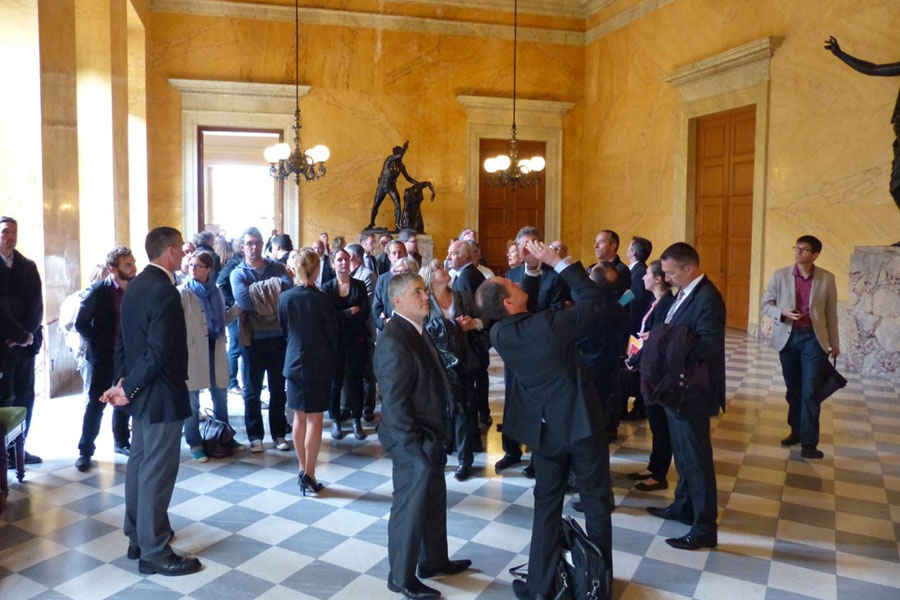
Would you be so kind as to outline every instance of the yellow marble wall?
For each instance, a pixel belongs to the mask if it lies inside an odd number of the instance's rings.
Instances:
[[[326,178],[301,187],[302,243],[309,243],[322,230],[353,236],[367,223],[380,166],[392,147],[408,139],[411,145],[405,162],[412,177],[431,180],[437,189],[437,200],[423,207],[427,230],[435,237],[435,248],[445,249],[449,238],[465,226],[466,113],[455,97],[461,94],[500,96],[511,94],[511,42],[506,41],[331,26],[301,26],[301,83],[313,87],[301,101],[304,146],[324,143],[332,150]],[[208,79],[274,83],[293,83],[293,23],[151,13],[148,27],[148,105],[150,224],[182,225],[181,111],[179,95],[168,85],[168,78]],[[519,49],[519,97],[579,102],[583,94],[583,47],[520,42]],[[580,201],[580,145],[581,111],[575,108],[564,120],[565,162],[563,179],[564,197],[575,205]],[[384,205],[377,224],[388,225],[389,209]],[[563,228],[578,227],[564,218]]]
[[[564,205],[564,215],[582,220],[584,232],[579,249],[582,255],[590,254],[591,233],[605,227],[616,228],[624,240],[638,234],[651,238],[660,250],[675,239],[672,209],[677,90],[662,77],[675,68],[769,35],[781,42],[771,61],[767,176],[765,204],[762,286],[773,270],[792,261],[791,247],[799,233],[814,233],[826,244],[819,263],[836,274],[840,300],[847,298],[850,255],[856,245],[888,245],[900,239],[900,215],[888,192],[893,134],[889,123],[900,80],[868,77],[856,73],[822,49],[829,34],[837,36],[845,50],[874,62],[900,61],[900,11],[895,0],[824,0],[815,2],[772,0],[678,0],[588,46],[585,55],[584,153],[593,153],[584,175],[583,205],[579,211]]]

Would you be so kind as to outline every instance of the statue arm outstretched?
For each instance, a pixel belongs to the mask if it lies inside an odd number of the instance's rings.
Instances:
[[[825,49],[829,50],[837,57],[853,69],[866,75],[891,77],[892,76],[900,76],[900,62],[881,64],[876,64],[860,59],[848,54],[841,49],[835,37],[831,36],[825,43]]]

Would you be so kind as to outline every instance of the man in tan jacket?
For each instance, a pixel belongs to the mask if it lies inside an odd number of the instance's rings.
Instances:
[[[839,354],[836,284],[833,274],[813,264],[822,250],[822,242],[814,236],[804,235],[797,239],[794,249],[796,264],[774,271],[762,298],[762,311],[775,320],[771,344],[779,353],[787,391],[789,435],[780,442],[784,447],[801,443],[803,458],[822,458],[824,453],[818,450],[820,405],[818,390],[824,375],[829,354],[835,359]]]

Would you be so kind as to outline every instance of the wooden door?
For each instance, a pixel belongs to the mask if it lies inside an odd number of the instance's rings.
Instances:
[[[508,241],[513,239],[520,228],[527,225],[536,226],[543,231],[545,226],[545,179],[542,172],[541,182],[536,186],[512,190],[509,186],[496,187],[489,185],[482,165],[485,159],[501,154],[506,154],[509,150],[509,140],[484,139],[480,141],[479,176],[479,230],[478,237],[482,253],[490,268],[502,275],[507,269],[506,251]],[[518,144],[519,156],[523,158],[537,155],[545,156],[545,142],[519,140]]]
[[[749,306],[755,132],[755,105],[699,118],[697,125],[696,167],[695,240],[704,273],[713,281],[723,295],[727,312],[727,326],[747,330]]]

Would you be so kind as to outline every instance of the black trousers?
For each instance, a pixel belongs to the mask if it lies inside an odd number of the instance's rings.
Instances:
[[[374,412],[376,405],[376,380],[373,367],[373,360],[374,344],[368,343],[368,351],[363,379],[364,389],[364,409],[369,412]]]
[[[331,393],[329,411],[329,416],[334,422],[340,418],[341,406],[341,396],[343,388],[347,386],[346,406],[353,419],[358,419],[362,417],[364,394],[364,386],[363,382],[368,358],[368,347],[366,343],[357,341],[346,342],[342,340],[338,348],[336,371],[332,379]]]
[[[478,428],[478,414],[476,398],[476,391],[472,372],[469,372],[466,388],[467,397],[461,402],[456,403],[453,420],[455,443],[459,464],[471,466],[474,459],[474,453],[480,445],[480,432]]]
[[[607,560],[607,566],[612,574],[612,549],[609,459],[608,443],[603,433],[576,442],[564,450],[547,455],[539,450],[532,451],[535,473],[533,528],[530,549],[527,579],[531,595],[555,596],[555,573],[560,554],[560,524],[569,471],[574,473],[582,502],[586,521],[586,532],[591,540],[601,548]]]
[[[675,515],[692,524],[689,534],[702,537],[716,536],[717,530],[717,491],[710,432],[710,418],[706,415],[677,415],[672,409],[664,408],[666,414],[674,453],[675,463],[680,478],[676,487],[674,500],[670,508]]]
[[[273,439],[285,437],[287,424],[285,412],[286,402],[285,380],[282,374],[286,349],[285,337],[278,336],[273,338],[253,339],[250,346],[242,346],[242,358],[243,398],[245,405],[245,424],[249,440],[262,440],[265,434],[262,417],[260,396],[265,375],[268,379],[269,401],[269,421],[270,433]]]
[[[92,456],[95,450],[95,441],[99,433],[103,415],[106,404],[99,401],[102,394],[114,384],[113,364],[111,360],[94,360],[91,365],[91,374],[82,427],[82,432],[78,447],[81,455]],[[128,446],[130,434],[129,427],[129,416],[123,407],[113,407],[112,426],[115,443],[121,446]]]
[[[665,408],[660,405],[651,404],[646,406],[646,411],[648,422],[652,435],[652,447],[649,459],[648,469],[656,481],[666,481],[667,475],[672,459],[672,449],[671,438]]]
[[[394,489],[391,512],[388,525],[388,546],[391,577],[400,587],[407,587],[415,577],[417,564],[429,569],[442,568],[448,560],[446,520],[447,506],[446,482],[444,476],[446,453],[441,446],[433,446],[428,451],[417,448],[415,453],[402,446],[396,445],[387,450],[393,464],[392,476]]]
[[[490,417],[489,393],[489,377],[488,366],[480,367],[468,375],[474,380],[475,401],[476,419],[479,415],[483,419]]]
[[[502,448],[505,454],[514,457],[521,459],[523,451],[520,443],[516,440],[504,433],[501,436]],[[508,369],[504,368],[505,391],[504,398],[504,415],[508,414],[510,393],[510,385],[509,387],[510,375]]]
[[[2,372],[2,378],[0,378],[0,407],[26,407],[26,428],[25,432],[26,438],[30,428],[30,424],[33,413],[35,394],[35,355],[30,348],[15,348],[11,350],[12,358]]]

